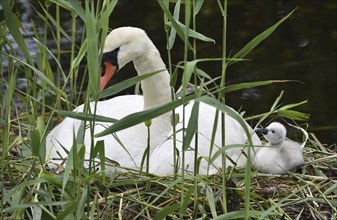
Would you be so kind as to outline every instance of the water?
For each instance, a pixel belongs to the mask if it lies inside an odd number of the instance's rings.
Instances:
[[[260,0],[258,1],[229,1],[228,10],[228,16],[227,51],[234,54],[254,37],[296,8],[296,12],[269,37],[248,56],[250,60],[246,62],[241,62],[229,67],[227,78],[229,83],[235,83],[273,79],[279,79],[296,80],[301,82],[279,83],[228,94],[227,103],[236,109],[241,108],[245,110],[247,116],[268,111],[278,95],[284,89],[284,95],[282,99],[283,104],[293,103],[308,100],[308,103],[296,109],[311,114],[309,122],[309,132],[313,132],[323,143],[332,144],[337,143],[336,127],[337,121],[336,106],[337,94],[336,87],[337,83],[336,64],[336,41],[337,37],[336,22],[336,1],[332,0],[320,1],[310,0],[306,1],[294,0],[290,1],[286,0],[278,1]],[[135,26],[145,29],[160,51],[165,61],[167,59],[165,34],[163,28],[163,13],[155,0],[125,0],[119,2],[111,16],[110,23],[111,28],[122,26]],[[205,1],[201,11],[197,18],[197,30],[202,33],[216,40],[217,44],[198,42],[198,58],[211,57],[221,57],[222,39],[222,18],[216,1]],[[30,22],[26,15],[32,16],[34,21],[40,20],[23,0],[19,5],[23,11],[21,18],[24,26],[29,27]],[[218,76],[221,72],[221,62],[213,62],[200,65],[202,69],[212,76]],[[178,39],[172,52],[173,64],[183,59],[183,43]],[[130,77],[130,73],[134,73],[132,66],[128,66],[116,79],[122,80],[124,76]],[[65,14],[62,18],[63,26],[67,30],[71,30],[70,16]],[[30,44],[31,50],[34,54],[34,45]],[[182,13],[181,18],[185,17]]]

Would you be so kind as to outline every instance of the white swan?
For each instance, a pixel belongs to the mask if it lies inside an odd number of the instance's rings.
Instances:
[[[268,127],[264,128],[257,129],[257,133],[262,133],[269,142],[266,147],[262,147],[257,151],[254,164],[255,168],[262,172],[266,173],[275,174],[283,174],[287,172],[287,170],[291,170],[303,164],[304,163],[303,148],[299,143],[286,139],[286,128],[282,124],[277,122],[272,122]]]
[[[131,27],[122,27],[112,30],[106,39],[103,54],[103,64],[101,70],[101,90],[104,88],[114,73],[119,69],[129,62],[133,61],[135,69],[139,75],[161,70],[163,71],[142,81],[141,83],[143,96],[133,95],[118,96],[109,100],[98,102],[97,109],[97,114],[117,119],[120,119],[132,113],[159,106],[171,100],[170,89],[170,79],[164,63],[157,49],[142,29]],[[105,156],[110,159],[118,162],[123,167],[139,169],[141,161],[147,146],[147,139],[148,133],[144,123],[142,123],[124,130],[120,131],[113,135],[109,135],[99,138],[95,138],[95,141],[104,140],[105,146]],[[161,158],[169,158],[172,153],[173,143],[170,137],[172,136],[171,113],[167,113],[152,120],[150,141],[151,152],[159,145],[158,149],[151,156],[151,171],[160,174],[168,174],[173,173],[172,165],[173,161],[166,163]],[[73,144],[73,131],[75,135],[82,121],[70,118],[66,118],[64,121],[54,128],[47,137],[46,143],[47,149],[50,153],[47,159],[51,159],[53,163],[60,164],[61,160],[56,160],[60,155],[64,158],[68,157],[61,146],[69,150]],[[215,112],[215,108],[200,102],[199,117],[199,153],[204,156],[208,156]],[[247,140],[244,130],[238,122],[232,118],[226,115],[226,134],[225,136],[226,144],[239,144],[243,145]],[[247,159],[241,152],[242,147],[229,149],[227,153],[237,165],[242,167],[246,165]],[[214,152],[221,147],[221,127],[219,122],[215,139]],[[89,129],[87,129],[84,142],[86,147],[86,153],[90,152],[90,143],[91,138]],[[95,134],[102,131],[111,123],[95,123]],[[193,102],[186,106],[185,112],[187,124],[191,111]],[[255,133],[252,138],[255,145],[262,144]],[[178,131],[177,136],[178,148],[183,137]],[[182,106],[176,109],[176,111],[182,119]],[[73,110],[79,112],[83,111],[83,105],[82,105]],[[220,158],[215,161],[216,166],[221,167],[221,161]],[[177,131],[182,128],[182,124],[178,122]],[[248,124],[251,133],[254,133]],[[204,161],[201,166],[206,166]]]

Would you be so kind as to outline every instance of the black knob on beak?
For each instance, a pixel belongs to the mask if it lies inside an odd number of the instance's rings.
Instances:
[[[268,134],[268,129],[266,128],[258,128],[254,131],[258,134],[262,134],[264,135]]]

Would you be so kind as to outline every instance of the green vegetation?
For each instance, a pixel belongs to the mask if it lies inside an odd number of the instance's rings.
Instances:
[[[39,32],[36,25],[32,22],[35,32],[33,39],[38,44],[38,51],[32,56],[20,31],[20,23],[17,12],[12,10],[12,4],[5,0],[1,0],[5,20],[0,22],[1,34],[1,69],[0,88],[4,87],[5,94],[0,93],[0,128],[1,176],[0,191],[1,195],[0,214],[1,219],[31,219],[35,218],[50,219],[113,219],[152,219],[210,219],[295,219],[298,215],[302,219],[336,219],[337,195],[337,170],[336,153],[321,144],[314,134],[310,134],[305,149],[306,164],[296,173],[289,172],[285,177],[263,174],[251,170],[250,164],[245,170],[226,169],[224,163],[220,174],[212,176],[191,175],[186,174],[161,177],[135,171],[108,175],[83,166],[84,151],[70,156],[62,171],[49,170],[46,165],[45,137],[54,126],[62,120],[62,116],[79,117],[92,123],[96,120],[112,120],[95,116],[94,112],[74,116],[70,111],[79,104],[111,95],[142,80],[138,77],[122,82],[99,94],[98,81],[100,62],[100,46],[108,32],[108,19],[117,2],[113,1],[86,1],[81,5],[79,1],[53,0],[41,2],[41,10],[37,10],[43,24],[43,33]],[[257,36],[235,54],[229,56],[226,50],[227,12],[227,0],[218,0],[223,19],[223,49],[223,57],[216,59],[198,59],[197,41],[214,42],[210,38],[198,32],[196,19],[204,1],[200,0],[170,1],[157,0],[163,12],[164,28],[167,38],[168,68],[172,78],[172,88],[181,85],[178,95],[172,90],[173,101],[166,106],[118,121],[119,127],[110,127],[108,132],[116,131],[137,122],[143,122],[152,118],[164,111],[170,111],[192,98],[215,106],[219,112],[218,117],[227,112],[224,107],[226,93],[247,88],[287,82],[289,81],[272,80],[231,85],[226,85],[226,70],[229,65],[238,65],[245,60],[245,56],[278,28],[293,12],[289,14]],[[293,109],[306,102],[281,105],[282,92],[268,112],[252,117],[259,124],[267,118],[283,117],[295,124],[295,120],[307,120],[309,116]],[[197,66],[201,62],[213,62],[222,60],[222,71],[219,78],[213,79]],[[184,60],[178,63],[171,63],[171,51],[177,37],[184,42]],[[60,20],[60,10],[70,11],[72,18],[72,32],[68,33],[62,27]],[[85,26],[81,44],[77,45],[75,39],[77,20]],[[19,47],[23,57],[16,53],[6,33],[7,29]],[[47,48],[47,35],[51,32],[57,46],[55,50]],[[61,54],[69,54],[70,69],[65,70],[61,62]],[[26,85],[25,91],[16,87],[18,76],[23,73]],[[62,49],[60,38],[65,38],[71,42],[70,51]],[[186,131],[186,138],[194,134],[197,128],[189,124]],[[185,18],[179,19],[180,9],[184,10]],[[74,140],[74,146],[81,146],[81,140]],[[182,82],[178,81],[178,75],[183,71]],[[95,154],[96,146],[92,146],[91,157]],[[84,61],[87,65],[84,71],[81,65]],[[225,158],[225,153],[221,152],[217,155]],[[192,55],[194,59],[188,60],[188,55]],[[189,84],[195,85],[191,91]],[[66,93],[66,88],[70,88],[70,93]],[[179,94],[181,101],[175,99]],[[20,107],[16,107],[15,103],[20,103]],[[174,11],[168,10],[174,6]],[[216,98],[210,98],[209,94]]]

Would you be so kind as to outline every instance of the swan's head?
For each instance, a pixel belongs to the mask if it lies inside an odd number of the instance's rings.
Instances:
[[[117,28],[111,31],[106,38],[103,50],[102,66],[100,72],[100,90],[102,91],[108,83],[113,75],[120,69],[129,62],[134,60],[141,56],[150,48],[154,46],[152,42],[148,37],[144,30],[139,28],[131,27],[120,27],[122,28]]]
[[[278,122],[274,122],[267,126],[269,127],[256,129],[256,132],[259,133],[263,134],[266,139],[268,140],[270,144],[274,145],[283,143],[283,142],[285,139],[287,131],[286,130],[285,126]]]

